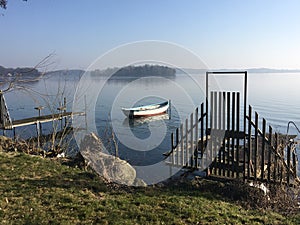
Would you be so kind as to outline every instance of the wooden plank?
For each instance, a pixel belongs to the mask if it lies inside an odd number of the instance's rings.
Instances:
[[[257,160],[258,144],[258,115],[256,111],[255,114],[255,138],[254,142],[255,140],[254,151],[253,155],[254,161],[254,179],[257,180]]]
[[[191,158],[190,162],[190,166],[193,167],[194,165],[193,166],[194,160],[194,133],[193,135],[194,131],[194,127],[193,129],[194,125],[193,122],[194,120],[193,113],[191,113],[190,118],[190,153],[191,157],[189,158]]]
[[[214,127],[213,120],[214,122],[213,117],[214,119],[213,114],[214,116],[213,111],[213,104],[214,96],[214,92],[211,92],[210,105],[210,128],[213,129]]]
[[[252,138],[251,140],[252,130],[251,122],[252,118],[252,108],[249,104],[249,110],[248,127],[248,141],[247,158],[247,179],[249,179],[251,175],[250,172],[251,167],[250,169],[250,167],[252,160],[252,153],[251,155],[252,149]]]
[[[181,150],[181,166],[184,166],[184,162],[185,164],[184,159],[184,132],[183,125],[181,122],[180,129],[180,133],[181,139],[180,144],[181,148],[180,146]]]
[[[231,175],[233,178],[235,175],[235,171],[234,173],[235,169],[235,138],[233,135],[231,139],[232,140],[231,145],[231,163],[232,167],[230,168],[232,168]],[[235,93],[234,91],[232,94],[232,104],[231,106],[232,110],[231,114],[232,112],[231,119],[231,130],[234,131],[235,129],[235,96],[236,98]]]
[[[278,175],[278,167],[279,169],[278,162],[278,156],[279,155],[275,154],[274,170],[273,172],[274,172],[273,176],[275,181],[278,181],[277,177]],[[275,139],[274,143],[275,141],[275,147],[274,145],[275,149],[276,153],[277,153],[278,145],[278,135],[275,131]]]
[[[262,143],[261,152],[261,170],[260,168],[261,172],[261,181],[265,180],[264,179],[265,162],[265,144],[266,128],[266,121],[263,117],[263,129],[262,127],[263,135]]]
[[[185,122],[185,139],[186,137],[185,142],[185,152],[186,154],[185,165],[188,166],[189,161],[189,157],[188,153],[189,155],[188,146],[188,142],[189,144],[188,138],[189,140],[188,135],[188,119],[186,119]]]
[[[6,129],[10,129],[12,128],[24,126],[31,125],[38,123],[42,123],[51,122],[56,120],[60,120],[67,117],[71,117],[75,115],[85,115],[85,113],[81,112],[62,112],[64,113],[60,113],[48,115],[33,117],[24,119],[16,120],[12,121],[12,126],[8,128],[6,127],[3,128]]]
[[[286,156],[287,164],[287,169],[286,174],[287,184],[290,184],[290,178],[291,174],[290,172],[291,164],[290,159],[291,161],[291,146],[289,143],[287,146],[287,158]]]
[[[298,169],[297,164],[297,156],[296,151],[292,151],[292,170],[295,176],[297,176],[297,167]],[[295,147],[294,145],[293,147]]]
[[[176,165],[179,165],[179,146],[180,148],[179,143],[179,130],[180,129],[176,128],[176,141],[175,145],[176,147],[176,151],[174,152],[174,156],[177,158],[176,163]],[[182,141],[182,135],[180,138],[180,141]]]
[[[199,112],[198,108],[198,106],[195,111],[195,146],[196,144],[195,148],[194,157],[195,162],[194,162],[196,170],[198,167],[198,155],[199,147],[198,143],[199,133],[198,127],[199,129],[198,125],[199,127],[198,120],[199,120],[198,117],[199,116],[198,113],[199,115],[198,110]]]
[[[223,116],[222,111],[222,102],[223,104],[222,96],[222,92],[219,92],[218,109],[219,107],[218,112],[219,112],[218,115],[218,129],[221,130],[222,128],[222,120],[223,122],[222,118],[222,114]]]
[[[271,180],[271,165],[272,161],[271,163],[272,157],[271,159],[272,147],[271,149],[272,145],[272,136],[273,138],[272,132],[272,128],[273,127],[269,126],[269,141],[270,143],[268,149],[268,162],[267,173],[268,171],[267,178],[268,182],[272,181]]]
[[[218,123],[217,125],[218,120],[218,116],[217,115],[218,111],[217,110],[217,106],[218,102],[217,101],[217,96],[218,98],[217,92],[214,92],[214,100],[213,113],[214,117],[213,120],[214,120],[213,124],[214,126],[210,128],[212,128],[217,129],[218,127]]]
[[[236,130],[238,134],[240,130],[240,94],[241,93],[237,92],[237,97],[236,104],[237,102],[236,113]],[[239,155],[239,151],[240,151],[239,147],[240,147],[239,143],[240,139],[238,135],[236,138],[237,145],[236,150],[236,159],[237,171],[236,175],[238,179],[239,177],[239,160],[240,162]]]
[[[231,100],[230,96],[231,98],[230,92],[227,92],[227,131],[231,130],[230,129],[230,104]],[[228,137],[227,136],[227,141],[226,152],[227,160],[226,165],[227,163],[227,168],[229,168],[230,164],[230,143],[231,139]],[[227,177],[230,177],[230,171],[231,170],[227,169]]]
[[[204,167],[204,140],[203,141],[204,137],[204,120],[202,119],[200,126],[200,136],[201,140],[200,141],[201,157],[201,170],[202,170],[206,169]],[[202,102],[200,111],[201,117],[202,118],[204,118],[204,105]],[[208,137],[206,134],[206,138]],[[207,118],[207,113],[206,116]]]
[[[175,152],[174,147],[174,133],[171,133],[171,160],[173,166],[174,164],[174,160],[175,162],[174,157],[174,150]]]
[[[212,161],[210,162],[217,162],[217,153],[218,149],[217,142],[217,135],[216,131],[218,127],[218,101],[217,99],[218,95],[216,91],[214,93],[214,104],[213,108],[214,108],[213,112],[214,118],[213,117],[214,123],[213,121],[214,127],[214,133],[212,137]],[[214,167],[213,170],[214,174],[217,174],[217,168]]]
[[[225,120],[226,116],[225,117],[226,109],[226,94],[224,91],[222,94],[222,130],[225,131],[226,119]],[[224,136],[222,146],[223,146],[222,151],[223,151],[222,158],[223,163],[225,166],[226,160],[225,162],[226,158],[226,154],[225,150],[226,148],[225,144],[226,146],[226,140]],[[225,169],[221,170],[223,171],[222,175],[225,176],[225,171],[226,173]]]
[[[206,107],[205,111],[206,117],[205,129],[206,143],[205,148],[206,156],[205,161],[206,159],[206,165],[205,163],[201,164],[203,165],[203,170],[208,168],[205,167],[207,167],[208,153],[207,154],[208,150],[208,137],[209,135],[208,130],[209,132],[208,127],[209,112],[208,109],[209,111],[208,106],[208,95],[206,95]],[[204,157],[204,153],[203,151],[203,155]]]
[[[223,102],[222,97],[222,92],[219,92],[218,109],[219,107],[218,112],[219,112],[218,115],[218,130],[221,131],[222,127],[222,114],[223,116],[222,110],[222,106]],[[219,145],[217,150],[218,152],[218,161],[221,166],[222,164],[222,149],[220,145]],[[220,177],[222,173],[222,169],[220,166],[218,170],[218,174]],[[219,143],[220,143],[224,140],[219,140],[222,137],[218,137],[218,144]]]

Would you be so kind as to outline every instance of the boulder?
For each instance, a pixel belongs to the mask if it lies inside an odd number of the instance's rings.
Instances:
[[[88,166],[92,167],[100,176],[102,176],[109,181],[127,185],[133,185],[135,181],[136,176],[136,172],[134,168],[126,161],[114,156],[107,154],[103,152],[104,146],[100,139],[93,133],[92,133],[85,136],[80,145],[80,152],[86,162]]]

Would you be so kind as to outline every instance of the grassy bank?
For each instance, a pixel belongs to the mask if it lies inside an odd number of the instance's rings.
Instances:
[[[285,216],[270,210],[254,209],[248,209],[209,190],[198,189],[196,185],[185,186],[179,185],[168,187],[127,188],[107,183],[93,173],[64,165],[56,160],[46,159],[21,153],[8,153],[0,152],[0,218],[1,224],[91,224],[221,224],[300,224],[300,216],[296,214]]]

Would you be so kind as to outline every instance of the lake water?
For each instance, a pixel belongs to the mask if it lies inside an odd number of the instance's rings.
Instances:
[[[155,173],[161,173],[161,181],[170,171],[157,170],[157,165],[162,164],[163,153],[170,150],[170,135],[189,115],[199,105],[205,100],[205,74],[196,74],[188,75],[183,73],[171,78],[147,77],[138,79],[134,78],[115,78],[107,80],[99,77],[86,76],[85,81],[80,81],[78,89],[79,76],[70,77],[57,74],[50,78],[29,85],[30,91],[12,91],[5,95],[10,114],[13,119],[18,119],[35,116],[38,112],[33,108],[40,105],[46,106],[42,113],[56,112],[56,108],[62,103],[62,96],[66,96],[68,108],[80,109],[73,105],[74,92],[81,97],[81,102],[88,114],[87,118],[88,130],[96,132],[104,140],[108,152],[114,152],[114,143],[105,142],[111,137],[112,129],[116,135],[119,155],[138,169],[138,175],[149,183],[155,182],[151,176]],[[261,73],[253,74],[249,73],[248,78],[248,84],[247,101],[260,116],[265,118],[275,132],[287,133],[287,125],[289,121],[293,121],[300,127],[300,74],[284,73],[265,74]],[[171,99],[171,114],[158,117],[130,121],[122,114],[121,107],[129,107],[137,105],[163,101],[165,99]],[[243,76],[237,75],[215,76],[209,79],[209,90],[239,91],[243,94]],[[28,137],[36,134],[32,126],[17,129],[17,134],[22,137]],[[48,124],[42,126],[45,134],[52,126]],[[297,134],[296,129],[291,127],[288,134]],[[298,156],[300,151],[298,148]]]

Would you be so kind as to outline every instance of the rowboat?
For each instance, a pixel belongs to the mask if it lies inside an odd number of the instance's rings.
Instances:
[[[122,110],[125,115],[126,116],[130,118],[137,117],[141,117],[158,115],[166,112],[169,107],[169,101],[166,101],[158,104],[154,104],[146,105],[130,108],[122,108]]]

